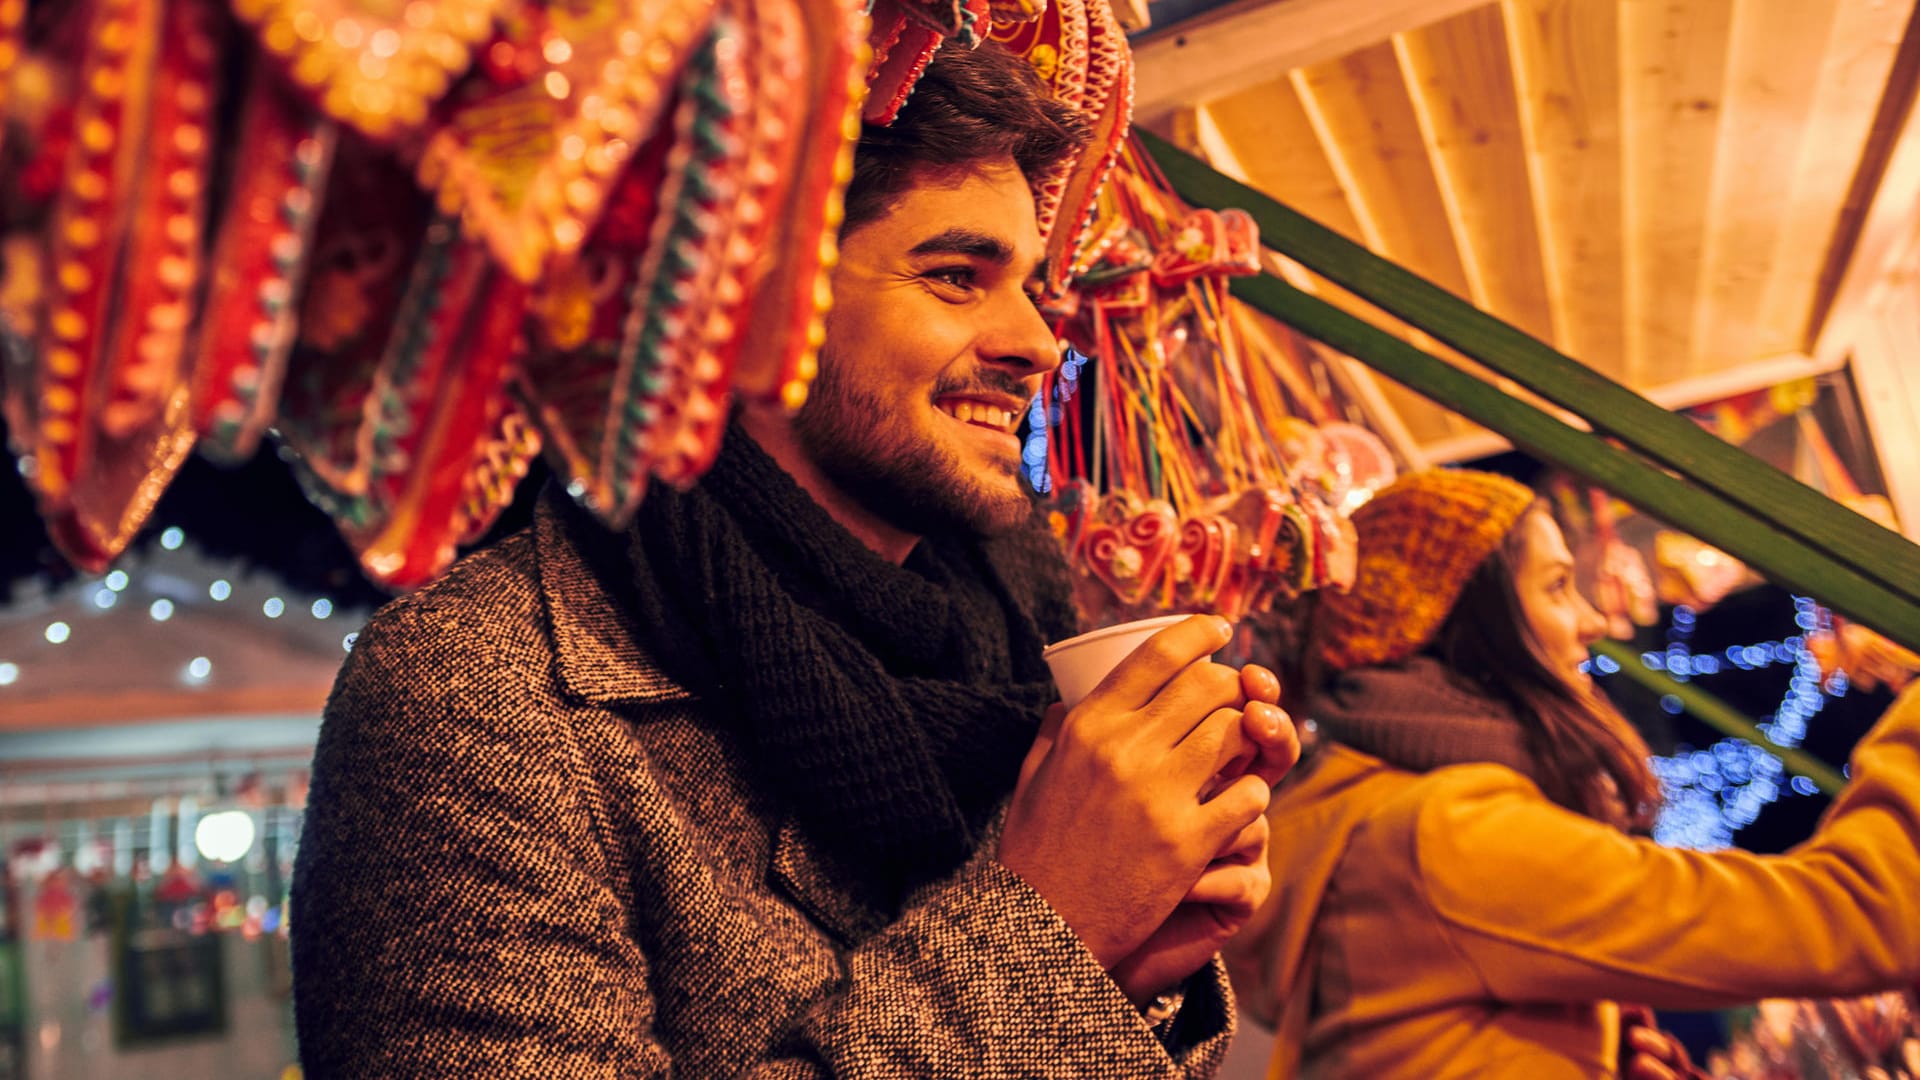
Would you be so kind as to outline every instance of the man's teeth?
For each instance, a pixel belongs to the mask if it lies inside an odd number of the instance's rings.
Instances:
[[[1012,428],[1014,415],[1011,411],[976,402],[959,402],[940,405],[941,410],[963,422],[974,423],[1004,431]]]

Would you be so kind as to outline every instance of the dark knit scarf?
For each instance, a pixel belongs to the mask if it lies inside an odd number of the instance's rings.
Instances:
[[[1412,772],[1425,772],[1452,764],[1483,762],[1502,764],[1539,782],[1539,771],[1522,725],[1507,705],[1461,684],[1459,678],[1432,657],[1416,656],[1398,665],[1354,669],[1340,673],[1307,701],[1306,712],[1322,735]]]
[[[1074,634],[1074,615],[1058,552],[1041,526],[995,541],[926,537],[902,567],[881,558],[840,525],[735,424],[711,470],[687,492],[661,486],[649,492],[628,535],[626,593],[646,649],[667,673],[735,721],[761,775],[796,811],[812,839],[837,853],[886,899],[955,867],[977,847],[982,829],[1011,790],[1044,708],[1058,697],[1040,653],[1044,643]]]

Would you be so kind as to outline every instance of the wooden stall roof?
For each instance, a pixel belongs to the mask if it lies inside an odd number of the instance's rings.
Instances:
[[[1671,408],[1835,368],[1846,360],[1848,319],[1913,258],[1920,185],[1920,137],[1911,114],[1920,59],[1913,0],[1272,0],[1233,4],[1139,35],[1137,119],[1238,177]],[[1399,417],[1434,459],[1458,459],[1495,442],[1433,404],[1394,392]]]

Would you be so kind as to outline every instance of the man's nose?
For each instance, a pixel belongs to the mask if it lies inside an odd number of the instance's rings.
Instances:
[[[1051,372],[1060,365],[1061,351],[1052,329],[1025,291],[1012,291],[997,300],[984,315],[986,323],[981,329],[979,348],[986,359],[1006,368],[1022,379]]]

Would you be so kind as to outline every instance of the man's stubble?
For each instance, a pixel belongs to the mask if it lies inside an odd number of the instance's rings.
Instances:
[[[937,535],[958,530],[984,537],[1004,532],[1026,519],[1032,507],[1017,485],[1017,462],[1007,464],[1005,474],[1014,484],[991,487],[978,481],[945,449],[923,437],[877,395],[861,386],[848,365],[824,353],[807,402],[793,419],[794,431],[801,447],[823,475],[872,514],[896,528],[916,536]]]

